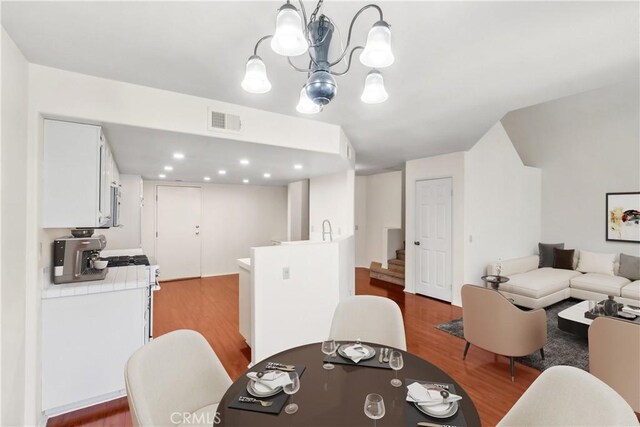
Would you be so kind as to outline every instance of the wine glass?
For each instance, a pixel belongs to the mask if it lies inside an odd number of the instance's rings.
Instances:
[[[299,376],[297,372],[290,372],[289,375],[291,382],[290,384],[284,385],[283,390],[286,394],[290,395],[290,402],[285,408],[285,412],[288,414],[292,414],[296,413],[298,409],[298,405],[293,402],[293,395],[299,390],[300,386],[300,381]]]
[[[364,412],[367,417],[374,420],[374,427],[376,426],[376,420],[383,418],[385,414],[385,408],[384,401],[382,396],[378,394],[367,394],[364,405]]]
[[[395,350],[391,352],[389,359],[389,365],[395,372],[395,378],[391,380],[391,384],[395,387],[399,387],[402,385],[402,381],[398,377],[398,371],[403,368],[403,357],[400,351]]]
[[[329,339],[322,342],[322,352],[326,355],[328,356],[336,352],[337,348],[336,342],[332,339]],[[332,370],[335,366],[331,363],[325,363],[322,367],[327,370]]]

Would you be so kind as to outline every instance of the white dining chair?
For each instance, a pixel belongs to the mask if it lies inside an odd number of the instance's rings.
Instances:
[[[402,314],[398,305],[389,298],[374,296],[352,296],[341,301],[335,310],[331,326],[330,337],[336,340],[342,341],[359,339],[363,341],[385,345],[406,351],[406,340]]]
[[[125,381],[128,401],[134,426],[213,425],[216,420],[217,405],[232,382],[220,361],[204,337],[197,332],[189,330],[178,330],[158,337],[134,353],[129,359],[125,367]]]
[[[502,427],[511,426],[619,426],[636,426],[640,425],[631,407],[618,393],[602,381],[589,373],[578,368],[567,366],[556,366],[546,370],[536,379],[504,417],[497,425]]]

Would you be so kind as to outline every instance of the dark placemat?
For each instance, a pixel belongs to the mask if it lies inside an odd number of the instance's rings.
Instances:
[[[362,360],[357,363],[350,359],[342,356],[337,352],[335,353],[335,357],[325,356],[323,360],[325,363],[340,364],[358,366],[375,367],[373,368],[391,369],[388,362],[386,363],[379,363],[379,357],[381,349],[382,348],[369,345],[375,350],[376,354],[370,359],[366,360]],[[391,350],[395,350],[392,347]]]
[[[405,419],[407,427],[415,427],[418,422],[427,422],[444,426],[453,426],[466,427],[467,425],[462,409],[463,400],[458,401],[459,409],[452,417],[446,418],[438,418],[429,416],[420,411],[412,402],[405,402],[408,407],[405,411]],[[452,393],[457,394],[454,385],[449,383],[434,382],[410,379],[405,379],[405,387],[415,382],[422,384],[436,384],[445,388]]]
[[[244,387],[242,392],[239,393],[228,406],[230,408],[270,414],[279,414],[290,396],[282,391],[274,396],[266,397],[253,397]],[[254,398],[267,401],[273,401],[273,405],[268,407],[264,407],[258,403],[248,403],[240,402],[239,399],[241,396],[245,397]],[[305,369],[305,365],[297,365],[295,369],[301,378]],[[251,381],[245,375],[246,382]]]

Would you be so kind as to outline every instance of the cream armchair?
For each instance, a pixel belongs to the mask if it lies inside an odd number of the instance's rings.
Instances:
[[[593,321],[588,331],[589,339],[589,368],[590,372],[615,390],[625,399],[635,412],[640,412],[640,324],[611,318],[599,317]]]
[[[130,357],[125,367],[125,383],[130,410],[134,426],[156,426],[195,425],[212,426],[217,422],[217,405],[232,382],[218,358],[204,337],[195,331],[187,330],[177,330],[161,336],[141,348]]]
[[[530,311],[523,311],[516,307],[497,291],[473,285],[463,285],[462,292],[464,337],[467,342],[464,349],[463,360],[465,359],[471,343],[472,344],[490,352],[509,357],[512,382],[515,376],[515,367],[514,358],[528,355],[539,350],[542,358],[544,359],[543,347],[547,341],[546,313],[544,309],[538,309]]]
[[[638,421],[632,409],[616,391],[594,376],[578,368],[566,366],[555,366],[544,371],[531,385],[497,425],[499,427],[525,426],[530,427],[567,426],[639,426]]]
[[[406,351],[406,339],[402,313],[398,305],[393,300],[384,297],[363,295],[349,297],[342,300],[335,309],[330,331],[330,337],[336,340],[354,340],[359,339],[368,342],[391,346]]]

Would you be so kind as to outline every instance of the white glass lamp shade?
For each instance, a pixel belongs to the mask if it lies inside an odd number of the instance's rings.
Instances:
[[[315,114],[320,112],[322,108],[321,106],[313,102],[308,96],[304,86],[301,91],[298,103],[296,109],[299,113],[306,114]]]
[[[367,67],[376,68],[383,68],[392,65],[395,59],[391,49],[391,33],[389,25],[384,21],[377,21],[369,31],[365,47],[360,56],[360,62]]]
[[[302,20],[298,11],[292,4],[285,4],[280,9],[277,16],[276,27],[274,35],[271,41],[271,46],[274,52],[280,55],[287,56],[297,56],[306,53],[308,49],[308,43],[304,34]]]
[[[385,102],[388,98],[388,94],[385,89],[383,77],[380,72],[376,70],[371,70],[368,74],[365,81],[365,86],[361,98],[362,102],[369,104],[375,104]]]
[[[250,56],[247,62],[245,75],[241,85],[244,90],[250,93],[261,94],[271,91],[271,84],[266,73],[266,68],[264,63],[259,56]]]

